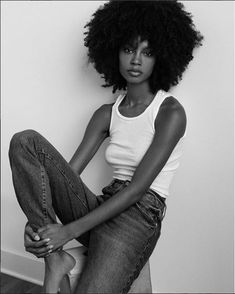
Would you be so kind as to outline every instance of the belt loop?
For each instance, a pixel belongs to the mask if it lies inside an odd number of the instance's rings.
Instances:
[[[125,180],[124,185],[125,183],[125,187],[129,185],[130,181],[129,180]]]

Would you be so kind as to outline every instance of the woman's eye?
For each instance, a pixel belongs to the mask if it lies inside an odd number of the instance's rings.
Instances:
[[[150,50],[146,50],[148,51],[144,51],[143,54],[148,57],[152,57],[153,56],[153,52]]]
[[[128,47],[124,47],[123,50],[125,53],[133,53],[134,51],[132,48]]]
[[[123,52],[127,54],[131,54],[135,53],[136,49],[132,47],[128,47],[130,46],[126,47],[123,47]],[[140,53],[147,57],[152,57],[153,55],[153,53],[151,49],[146,49],[145,51],[145,49]]]

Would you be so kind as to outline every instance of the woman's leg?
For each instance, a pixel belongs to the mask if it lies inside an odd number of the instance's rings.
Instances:
[[[35,230],[47,224],[56,223],[56,214],[63,224],[71,222],[83,216],[93,209],[98,205],[96,197],[86,186],[78,175],[72,170],[70,166],[54,147],[42,136],[34,130],[27,130],[14,135],[10,143],[9,156],[12,171],[13,183],[18,201],[21,207],[28,219],[30,224]],[[88,238],[84,238],[83,245],[88,246]]]
[[[76,294],[84,293],[85,294],[98,293],[127,294],[129,291],[134,280],[137,279],[144,266],[149,259],[155,247],[160,234],[160,225],[155,229],[151,230],[136,223],[133,227],[129,227],[125,229],[125,225],[121,226],[117,224],[120,220],[119,216],[115,218],[117,223],[113,220],[101,225],[100,227],[92,230],[90,240],[91,240],[89,248],[87,261],[82,272],[75,291]],[[127,216],[127,211],[122,216]],[[115,237],[114,230],[117,229]],[[120,237],[119,233],[124,235]]]
[[[77,286],[75,293],[116,293],[114,294],[128,293],[133,282],[138,276],[143,267],[148,260],[154,249],[161,232],[161,222],[164,216],[165,206],[154,194],[146,193],[141,200],[116,217],[111,219],[96,227],[91,231],[87,262],[84,268]],[[125,184],[114,183],[113,187],[108,189],[111,195],[113,190],[114,194],[120,189],[125,188]],[[104,194],[103,198],[111,197],[113,195],[105,196]]]
[[[64,225],[83,216],[98,205],[96,197],[85,185],[59,153],[45,138],[35,131],[31,130],[27,130],[14,135],[10,144],[9,157],[12,170],[13,182],[18,201],[30,224],[35,230],[47,224],[56,223],[56,214]],[[68,272],[74,263],[73,259],[64,250],[51,255],[45,259],[46,271],[46,276],[45,285],[53,280],[52,276],[61,271],[60,275],[65,272]],[[83,245],[88,246],[89,240],[89,231],[78,239]],[[46,289],[49,292],[55,285],[49,285],[50,290]],[[56,273],[51,272],[56,269]],[[58,281],[52,282],[56,284]]]

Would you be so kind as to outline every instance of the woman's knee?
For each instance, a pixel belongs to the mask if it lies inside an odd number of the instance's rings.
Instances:
[[[40,134],[36,131],[31,129],[29,129],[15,133],[12,137],[10,141],[9,150],[9,156],[10,156],[18,150],[23,146],[28,144],[30,140],[35,138],[35,137],[39,135]]]

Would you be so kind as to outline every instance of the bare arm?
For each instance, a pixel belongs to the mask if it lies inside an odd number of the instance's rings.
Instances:
[[[186,122],[186,116],[183,107],[179,104],[177,100],[172,97],[165,100],[160,109],[155,122],[156,132],[152,142],[149,148],[140,163],[133,176],[131,183],[124,189],[105,202],[100,206],[82,218],[67,225],[67,230],[69,239],[75,238],[99,224],[109,219],[114,217],[139,200],[142,196],[144,192],[148,190],[152,182],[157,176],[165,164],[174,148],[185,132]]]
[[[91,118],[89,122],[84,135],[81,143],[70,161],[70,164],[72,168],[76,173],[81,174],[84,169],[89,162],[92,158],[102,143],[109,135],[109,127],[111,115],[112,104],[106,104],[97,109]],[[27,251],[32,253],[38,257],[42,257],[46,255],[50,249],[50,245],[46,239],[40,240],[39,235],[35,233],[29,225],[30,224],[26,224],[25,228],[24,239],[24,244]],[[57,229],[61,228],[57,225]]]
[[[111,115],[112,104],[106,104],[102,106],[97,110],[96,110],[88,124],[83,138],[81,143],[77,149],[75,153],[69,162],[72,168],[76,173],[81,174],[84,169],[89,162],[95,154],[104,140],[109,136],[109,127]]]
[[[170,155],[176,145],[185,132],[186,122],[186,118],[184,110],[177,100],[172,97],[166,99],[161,106],[155,122],[156,130],[153,140],[151,144],[136,170],[133,176],[131,183],[124,189],[113,196],[98,207],[83,217],[66,225],[59,231],[52,228],[54,225],[49,225],[41,229],[41,238],[50,238],[50,242],[47,244],[53,244],[55,249],[73,239],[76,238],[94,227],[107,220],[116,216],[140,199],[164,166]],[[63,236],[63,240],[58,242],[58,235]]]
[[[180,103],[176,99],[172,97],[167,97],[161,106],[159,112],[155,121],[155,126],[156,132],[152,143],[139,165],[132,179],[132,184],[135,185],[138,190],[141,194],[145,192],[149,187],[152,183],[164,166],[167,161],[180,138],[184,135],[186,127],[186,115],[184,109]]]

